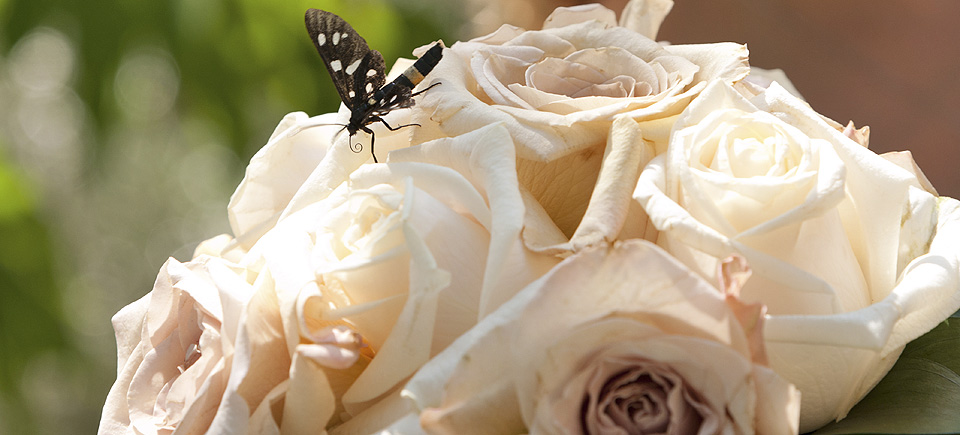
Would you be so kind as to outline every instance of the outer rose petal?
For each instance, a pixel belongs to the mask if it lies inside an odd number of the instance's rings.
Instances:
[[[488,433],[519,433],[528,428],[536,430],[537,414],[547,399],[543,388],[563,380],[550,374],[548,367],[576,365],[578,360],[591,354],[594,340],[573,340],[576,346],[559,346],[558,338],[612,325],[607,320],[645,325],[647,333],[666,340],[708,342],[723,346],[748,369],[751,365],[749,345],[733,314],[715,289],[648,244],[634,240],[612,248],[587,249],[570,258],[524,290],[464,335],[420,370],[407,385],[403,394],[421,410],[421,423],[430,433],[465,433],[482,426]],[[728,377],[704,392],[711,400],[723,403],[731,397],[720,391],[743,395],[745,406],[730,409],[735,420],[751,428],[755,422],[753,404],[764,400],[774,408],[783,408],[775,415],[786,416],[772,433],[795,433],[796,415],[787,410],[796,410],[797,395],[784,383],[777,392],[757,398],[749,387],[739,384],[744,378]],[[587,334],[596,339],[616,341],[617,333],[624,337],[635,333],[635,328],[614,328],[607,333]],[[701,359],[681,358],[682,364],[697,365]],[[698,376],[690,375],[686,379],[697,385]],[[723,415],[724,424],[733,424]]]
[[[765,89],[769,88],[772,83],[776,82],[790,93],[798,98],[803,99],[803,97],[788,78],[783,70],[779,69],[772,69],[768,70],[753,66],[751,66],[749,75],[735,85],[740,91],[747,91],[745,95],[747,98],[751,98],[762,93]]]
[[[656,40],[656,36],[663,20],[670,11],[674,4],[672,0],[631,0],[624,8],[620,17],[619,25],[630,29],[652,40]]]
[[[595,20],[609,26],[617,25],[616,14],[611,10],[599,4],[586,4],[572,7],[559,7],[546,18],[543,25],[544,29],[561,27],[586,21]]]
[[[247,247],[275,223],[281,211],[285,208],[296,192],[325,155],[333,140],[334,134],[342,127],[332,126],[312,128],[300,131],[302,125],[309,123],[336,123],[337,114],[331,113],[310,120],[302,111],[287,114],[276,128],[267,144],[256,153],[247,167],[244,178],[231,198],[228,211],[233,233],[239,235],[258,233],[252,240],[246,240]]]
[[[934,195],[938,195],[937,191],[916,163],[910,151],[901,151],[899,152],[889,152],[881,155],[881,156],[902,168],[911,172],[916,178],[921,188]]]
[[[630,198],[640,170],[653,156],[654,148],[642,139],[642,132],[638,124],[624,115],[614,121],[603,156],[600,170],[586,209],[573,235],[567,240],[549,229],[538,231],[537,227],[553,225],[548,218],[531,215],[525,221],[524,240],[528,247],[540,252],[547,252],[562,256],[566,256],[583,248],[604,242],[642,237],[645,230],[639,225],[646,222],[645,217],[636,216],[643,212],[632,208],[637,204]],[[629,222],[630,226],[625,228],[624,224]],[[529,205],[537,208],[538,203]],[[575,186],[568,186],[571,191]]]
[[[255,410],[276,399],[276,390],[289,378],[291,359],[287,346],[288,334],[284,334],[283,317],[274,282],[268,273],[261,273],[254,285],[255,292],[245,309],[236,340],[236,351],[232,364],[230,378],[208,434],[230,434],[256,430],[251,424],[258,422]]]
[[[100,433],[160,433],[178,427],[185,433],[200,433],[207,429],[223,395],[235,351],[233,341],[236,336],[242,308],[252,293],[247,283],[242,279],[236,266],[219,258],[202,256],[184,265],[171,258],[162,268],[152,292],[121,311],[114,319],[118,335],[118,377],[109,394],[104,407]]]

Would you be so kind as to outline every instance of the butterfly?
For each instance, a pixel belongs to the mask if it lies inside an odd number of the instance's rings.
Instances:
[[[399,76],[385,86],[384,59],[377,50],[371,50],[364,39],[345,20],[333,13],[316,9],[309,9],[305,15],[306,28],[329,73],[342,101],[350,111],[350,120],[344,127],[352,138],[359,130],[371,135],[370,150],[375,163],[374,145],[375,135],[368,125],[379,121],[391,131],[418,124],[390,126],[382,117],[394,109],[411,107],[415,105],[414,97],[439,84],[438,82],[418,92],[413,92],[413,88],[437,65],[442,56],[443,46],[439,41],[428,49],[425,54]],[[359,143],[357,148],[352,150],[359,153],[360,149]]]

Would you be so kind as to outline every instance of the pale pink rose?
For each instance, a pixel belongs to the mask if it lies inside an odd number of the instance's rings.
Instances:
[[[262,274],[251,284],[247,282],[255,274],[229,261],[203,253],[220,251],[232,241],[228,236],[219,236],[200,244],[194,260],[184,264],[170,258],[161,270],[153,291],[119,312],[113,319],[118,345],[118,377],[105,402],[100,429],[101,434],[223,434],[242,433],[280,434],[280,422],[274,418],[278,400],[287,399],[283,411],[284,430],[322,427],[334,412],[332,387],[323,383],[323,370],[342,370],[357,361],[364,347],[356,333],[340,326],[327,326],[306,337],[291,355],[285,335],[278,299],[268,274]]]
[[[703,276],[711,276],[718,262],[734,252],[748,259],[754,275],[743,289],[743,299],[768,305],[771,316],[764,330],[772,367],[803,392],[801,431],[809,431],[844,415],[891,368],[904,344],[928,331],[960,307],[960,283],[956,244],[958,211],[955,199],[938,198],[923,188],[922,179],[870,151],[774,82],[749,101],[725,82],[712,82],[675,122],[668,152],[655,158],[642,170],[635,194],[658,232],[657,243]]]
[[[487,318],[424,367],[410,381],[401,395],[407,399],[413,416],[420,410],[420,421],[425,432],[443,434],[497,433],[565,434],[596,433],[736,433],[796,434],[800,400],[795,389],[762,363],[762,311],[727,301],[736,298],[737,276],[727,273],[731,294],[725,295],[649,242],[633,240],[610,247],[589,247],[570,257]],[[409,424],[409,416],[398,420],[398,426]]]
[[[121,310],[113,319],[118,345],[118,375],[105,403],[100,428],[100,434],[168,434],[176,430],[180,433],[205,433],[221,404],[236,353],[236,339],[247,303],[255,291],[245,280],[243,270],[235,265],[216,257],[201,256],[191,262],[181,263],[171,258],[163,265],[152,292]]]
[[[597,4],[558,9],[545,22],[543,30],[527,31],[505,25],[495,33],[466,42],[458,42],[446,51],[434,74],[443,84],[424,94],[420,103],[424,110],[415,119],[434,122],[442,133],[431,131],[428,124],[416,132],[417,136],[460,134],[494,122],[503,122],[517,142],[518,156],[523,159],[551,160],[604,143],[611,122],[622,114],[639,121],[675,115],[712,79],[721,79],[733,83],[748,74],[745,46],[731,43],[663,46],[648,37],[617,24],[614,12]]]
[[[420,96],[412,118],[422,126],[414,130],[413,143],[462,134],[493,123],[503,123],[517,146],[518,175],[529,213],[538,213],[548,221],[526,224],[539,229],[524,232],[525,243],[533,249],[565,255],[599,240],[618,240],[630,201],[629,191],[648,154],[662,152],[672,118],[713,78],[733,83],[748,74],[746,46],[732,43],[663,46],[650,38],[670,7],[654,2],[646,7],[637,1],[621,20],[643,33],[618,25],[614,12],[597,4],[557,9],[545,22],[542,30],[525,30],[505,25],[490,35],[453,45],[431,74],[439,84]],[[607,162],[615,137],[628,138],[615,161]],[[589,206],[594,209],[585,228],[579,229]],[[645,232],[641,227],[624,230],[632,236]],[[614,165],[627,171],[613,170]],[[612,167],[604,172],[600,166]]]

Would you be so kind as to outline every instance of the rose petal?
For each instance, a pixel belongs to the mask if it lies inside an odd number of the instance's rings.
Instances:
[[[286,342],[279,302],[268,272],[260,275],[254,286],[255,292],[245,309],[245,320],[241,324],[236,342],[236,349],[230,371],[230,378],[225,390],[223,398],[211,424],[220,433],[234,433],[245,430],[251,411],[250,404],[261,404],[271,393],[288,379],[291,359]]]
[[[847,171],[846,191],[850,201],[839,208],[843,218],[845,228],[854,246],[854,251],[864,264],[864,269],[873,300],[879,300],[886,296],[885,290],[892,288],[896,278],[896,249],[901,217],[900,205],[906,201],[911,180],[910,174],[857,144],[838,131],[829,127],[809,106],[793,97],[779,86],[773,85],[763,96],[759,108],[783,115],[791,119],[791,123],[807,133],[812,137],[821,137],[832,142]]]
[[[326,376],[320,366],[317,365],[313,358],[307,355],[304,349],[299,348],[294,355],[290,371],[290,379],[286,393],[284,397],[282,418],[283,426],[283,433],[313,433],[326,426],[333,415],[336,408],[335,397]]]
[[[802,96],[792,83],[787,77],[784,71],[780,69],[765,69],[754,66],[750,66],[750,73],[744,79],[737,83],[738,86],[742,84],[749,86],[751,94],[746,97],[751,98],[762,93],[765,89],[769,88],[771,84],[775,82],[796,97],[802,100]]]
[[[267,144],[255,154],[247,168],[244,178],[238,186],[227,208],[233,234],[240,235],[258,231],[241,242],[248,248],[267,229],[275,223],[280,213],[288,204],[296,192],[325,155],[335,133],[342,128],[336,126],[313,128],[299,131],[300,125],[309,122],[333,123],[337,122],[337,114],[328,114],[309,120],[304,112],[296,112],[286,115],[275,130]]]
[[[856,128],[853,121],[849,121],[847,125],[843,128],[842,133],[867,149],[869,146],[869,140],[870,130],[869,126],[865,126],[859,129]],[[920,170],[917,166],[915,169]],[[912,170],[912,169],[905,168],[905,169]],[[935,194],[935,192],[930,192]]]
[[[610,242],[616,239],[627,218],[631,203],[631,193],[635,187],[638,172],[652,156],[653,150],[643,142],[637,123],[625,116],[614,121],[605,151],[600,172],[584,216],[569,241],[548,245],[540,245],[535,232],[529,231],[538,226],[536,214],[529,215],[530,220],[525,231],[526,240],[531,249],[563,256],[603,242]]]
[[[900,151],[898,152],[890,152],[880,155],[884,158],[900,167],[909,171],[916,177],[919,187],[935,196],[938,196],[937,191],[916,163],[910,151]]]
[[[557,7],[545,20],[542,28],[545,29],[568,26],[569,25],[592,20],[602,23],[607,26],[613,26],[617,25],[616,16],[614,12],[599,4],[587,4],[569,7]]]
[[[525,206],[519,191],[514,151],[510,137],[503,125],[492,125],[452,140],[440,140],[396,153],[393,161],[416,161],[431,162],[451,167],[484,192],[490,205],[490,242],[478,315],[483,317],[511,297],[517,291],[531,281],[544,273],[555,264],[555,260],[526,253],[517,243],[524,221]],[[510,273],[506,269],[514,269]]]
[[[706,84],[696,82],[697,77],[711,79],[713,73],[732,83],[747,74],[745,48],[735,44],[714,46],[720,57],[732,56],[736,59],[714,59],[715,51],[680,48],[680,52],[708,62],[709,72],[695,72],[703,67],[680,56],[675,56],[655,42],[622,27],[609,27],[598,21],[588,21],[542,31],[521,33],[507,45],[491,46],[475,42],[454,45],[450,50],[458,55],[442,62],[433,71],[439,77],[445,77],[450,86],[439,87],[424,95],[419,105],[431,115],[416,119],[421,125],[434,124],[414,132],[414,142],[422,142],[446,135],[455,136],[495,122],[504,122],[518,146],[517,154],[520,159],[553,160],[591,147],[605,139],[605,128],[596,128],[596,121],[611,122],[614,117],[625,114],[639,120],[650,120],[678,113]],[[661,91],[656,97],[627,98],[612,101],[607,97],[581,97],[572,102],[562,98],[552,97],[538,90],[516,85],[523,83],[522,76],[527,67],[545,56],[564,57],[579,49],[603,48],[618,47],[645,61],[659,64],[665,71],[656,73]],[[458,61],[470,58],[470,69]],[[476,96],[471,93],[476,89],[475,79],[481,90]],[[633,95],[647,91],[634,89]],[[514,44],[528,44],[525,49]],[[534,48],[543,50],[534,55]]]
[[[659,28],[663,20],[673,7],[673,0],[632,0],[627,3],[622,12],[619,25],[623,27],[628,28],[652,40],[656,40]]]
[[[410,288],[407,302],[391,333],[380,350],[377,357],[343,396],[344,403],[362,403],[372,400],[385,392],[384,386],[392,386],[412,373],[429,359],[430,346],[422,344],[424,339],[428,340],[432,339],[437,302],[439,291],[450,284],[450,273],[437,268],[436,262],[423,241],[412,227],[404,226],[404,232],[411,254]]]
[[[699,69],[692,81],[710,81],[716,79],[732,84],[746,77],[750,72],[748,61],[748,51],[745,45],[726,42],[727,43],[697,44],[680,44],[665,46],[664,50],[673,55],[678,55],[699,66]]]

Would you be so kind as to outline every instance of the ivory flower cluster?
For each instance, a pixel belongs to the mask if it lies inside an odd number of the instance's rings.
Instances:
[[[378,165],[367,152],[355,153],[341,127],[347,111],[311,117],[299,112],[287,115],[251,162],[228,207],[232,232],[201,243],[191,261],[168,260],[151,292],[117,313],[118,377],[104,405],[100,434],[212,433],[451,434],[703,433],[788,434],[809,431],[842,417],[886,374],[905,345],[960,309],[960,208],[956,200],[939,196],[907,153],[877,155],[868,149],[869,129],[843,126],[817,113],[779,76],[749,67],[747,47],[734,43],[671,45],[655,42],[656,31],[671,6],[669,0],[633,0],[619,17],[599,4],[557,9],[538,31],[505,26],[488,36],[453,44],[421,86],[441,83],[418,97],[416,106],[390,112],[387,123],[421,125],[394,131],[376,125]]]

